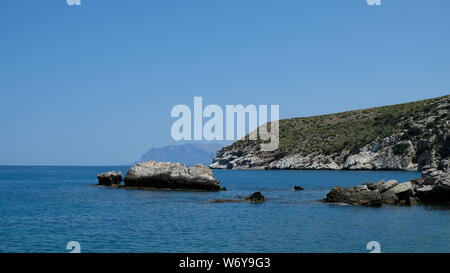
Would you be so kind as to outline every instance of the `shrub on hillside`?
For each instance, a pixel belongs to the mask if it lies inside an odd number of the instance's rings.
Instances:
[[[402,155],[406,154],[407,151],[409,147],[409,144],[404,143],[402,144],[398,144],[393,147],[393,153],[396,155]]]

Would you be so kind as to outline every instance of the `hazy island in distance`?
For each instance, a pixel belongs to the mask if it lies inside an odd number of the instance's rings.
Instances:
[[[146,153],[142,155],[141,159],[135,163],[150,161],[169,162],[173,162],[182,163],[188,166],[194,166],[197,164],[202,164],[207,166],[211,164],[218,150],[220,150],[224,145],[219,144],[215,143],[185,143],[187,144],[171,145],[158,148],[153,148],[149,149]]]

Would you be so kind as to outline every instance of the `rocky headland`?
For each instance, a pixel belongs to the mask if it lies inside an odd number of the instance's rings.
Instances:
[[[260,151],[259,141],[251,141],[246,138],[222,149],[218,153],[210,167],[221,169],[268,169],[355,170],[421,170],[426,166],[438,169],[442,169],[450,165],[450,136],[449,132],[450,120],[450,95],[442,97],[403,104],[359,110],[327,115],[311,117],[280,120],[280,148],[273,152],[266,152]]]

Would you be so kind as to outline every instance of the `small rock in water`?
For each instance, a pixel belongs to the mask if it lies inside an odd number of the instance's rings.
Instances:
[[[120,172],[106,172],[97,175],[98,181],[99,182],[98,185],[106,186],[110,186],[119,187],[121,182],[122,182],[122,173]]]
[[[256,192],[254,193],[244,199],[251,202],[258,203],[265,202],[265,197],[260,193],[262,192]]]
[[[303,187],[299,186],[294,186],[293,190],[294,189],[296,191],[301,191],[305,190]]]

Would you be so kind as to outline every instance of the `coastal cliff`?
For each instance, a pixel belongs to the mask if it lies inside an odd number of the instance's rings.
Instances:
[[[450,165],[450,95],[442,97],[396,105],[359,110],[320,116],[280,120],[280,146],[278,150],[271,152],[259,151],[259,141],[250,141],[246,138],[224,148],[219,151],[210,167],[220,169],[314,169],[339,170],[343,169],[356,170],[421,170],[425,167],[429,168],[444,169]]]

